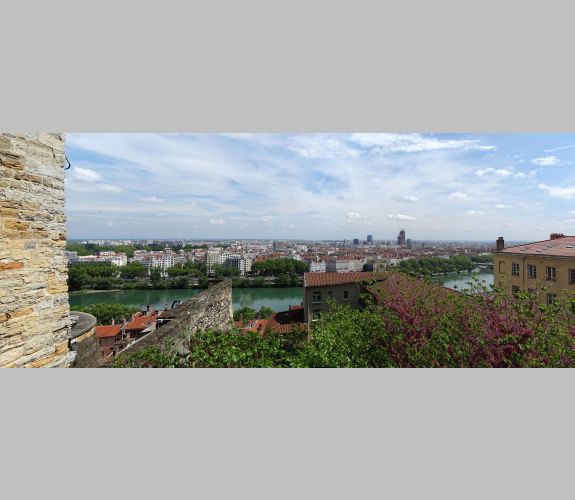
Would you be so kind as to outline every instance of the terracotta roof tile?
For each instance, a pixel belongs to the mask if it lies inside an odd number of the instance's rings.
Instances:
[[[328,273],[305,273],[304,278],[304,287],[308,287],[325,286],[350,284],[375,279],[378,275],[377,273],[367,272],[356,272],[342,273],[330,272]]]
[[[98,338],[105,338],[114,337],[120,334],[122,325],[103,325],[96,327],[96,333]]]
[[[499,253],[508,254],[533,255],[567,257],[575,257],[575,236],[565,236],[563,237],[526,244],[507,247]]]

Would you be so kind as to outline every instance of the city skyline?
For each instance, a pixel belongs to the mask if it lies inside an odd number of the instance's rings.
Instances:
[[[571,200],[575,195],[575,180],[571,172],[575,161],[575,134],[270,134],[66,134],[67,154],[72,166],[66,178],[69,239],[268,239],[347,240],[373,234],[376,240],[392,239],[403,227],[414,240],[466,240],[489,241],[502,234],[507,240],[542,240],[554,231],[568,234],[575,223]]]

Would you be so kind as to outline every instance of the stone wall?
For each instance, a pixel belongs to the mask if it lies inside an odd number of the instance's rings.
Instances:
[[[70,345],[70,349],[76,353],[73,368],[95,368],[100,366],[105,362],[101,352],[98,338],[95,330],[97,321],[95,317],[87,313],[71,311],[70,314],[73,322],[70,336],[71,338]]]
[[[67,290],[66,232],[64,178],[65,157],[63,136],[59,134],[1,134],[0,135],[0,367],[69,367],[75,355],[68,350],[69,308]]]
[[[229,331],[233,325],[232,292],[231,280],[226,280],[212,287],[188,301],[169,311],[161,317],[170,322],[143,337],[130,346],[123,350],[120,354],[132,354],[148,346],[160,345],[173,342],[178,351],[185,351],[184,336],[192,334],[198,329],[206,330],[211,329],[219,331]]]

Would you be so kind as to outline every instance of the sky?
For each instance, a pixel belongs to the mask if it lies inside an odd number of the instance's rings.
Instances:
[[[368,233],[382,240],[394,239],[402,228],[412,240],[495,240],[498,236],[517,241],[546,240],[552,232],[575,234],[575,134],[502,134],[308,133],[286,134],[255,133],[219,134],[81,134],[66,134],[66,152],[72,167],[66,171],[66,197],[69,239],[301,239],[322,240],[365,239]]]

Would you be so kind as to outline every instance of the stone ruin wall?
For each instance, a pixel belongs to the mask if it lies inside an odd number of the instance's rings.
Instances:
[[[69,367],[73,361],[74,353],[68,351],[68,343],[70,324],[67,288],[66,231],[64,181],[65,152],[63,135],[59,134],[11,134],[1,133],[0,138],[0,367]]]

